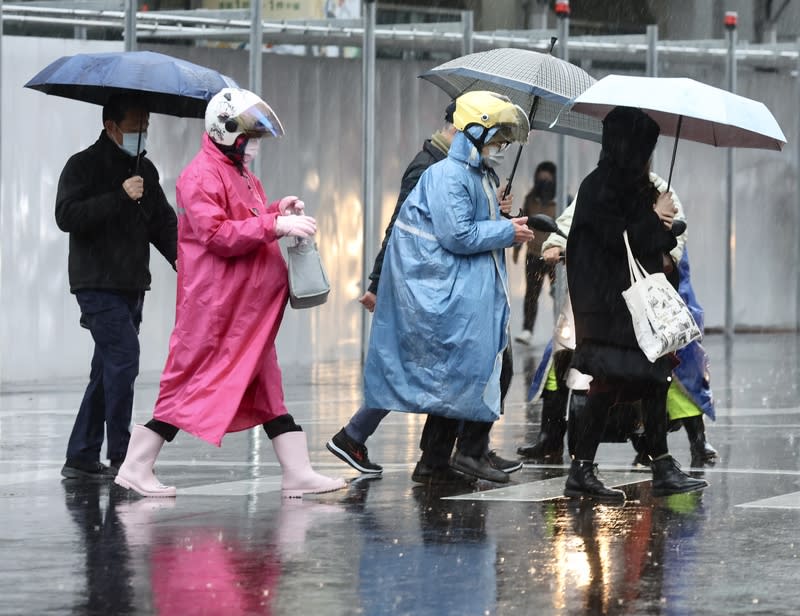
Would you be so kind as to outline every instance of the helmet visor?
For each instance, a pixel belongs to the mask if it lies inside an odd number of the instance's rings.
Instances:
[[[268,136],[279,137],[284,134],[284,130],[280,121],[272,109],[264,101],[260,101],[243,111],[235,118],[241,132],[245,133],[249,137],[263,137]]]

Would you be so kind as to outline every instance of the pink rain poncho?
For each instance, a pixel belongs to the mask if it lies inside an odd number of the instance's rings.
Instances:
[[[154,417],[219,446],[225,434],[257,426],[286,413],[279,367],[274,343],[288,298],[287,268],[275,234],[278,202],[267,205],[264,190],[259,180],[246,169],[242,173],[204,133],[201,149],[177,180],[178,239],[176,323],[170,339],[169,353],[161,379]]]

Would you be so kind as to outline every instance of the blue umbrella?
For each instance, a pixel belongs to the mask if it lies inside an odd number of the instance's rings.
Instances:
[[[43,69],[23,86],[49,94],[96,104],[104,105],[112,94],[135,94],[141,99],[150,112],[182,117],[204,118],[206,106],[211,97],[225,87],[238,87],[234,80],[212,69],[164,54],[147,51],[87,54],[78,54],[60,58]]]

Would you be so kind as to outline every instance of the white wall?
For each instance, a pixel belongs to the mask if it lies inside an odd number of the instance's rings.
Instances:
[[[94,142],[101,130],[100,107],[45,95],[22,87],[27,80],[55,58],[79,52],[121,50],[121,43],[95,42],[5,36],[2,44],[2,130],[3,146],[0,213],[0,383],[86,377],[91,351],[90,334],[78,326],[78,308],[66,281],[67,236],[56,227],[53,214],[57,179],[68,156]],[[260,173],[269,197],[298,193],[319,221],[319,245],[334,288],[327,304],[317,310],[288,311],[277,345],[283,367],[359,357],[361,307],[355,302],[360,293],[362,241],[361,166],[361,66],[358,60],[264,55],[263,97],[274,107],[286,129],[286,136],[263,148]],[[796,204],[794,147],[782,153],[747,151],[737,155],[737,223],[736,318],[739,325],[775,327],[795,326],[796,304],[798,214]],[[393,208],[402,172],[425,138],[440,125],[447,97],[434,86],[415,77],[432,66],[430,62],[382,61],[378,62],[376,205],[385,224]],[[723,231],[725,155],[722,150],[681,141],[673,181],[689,215],[693,277],[710,326],[722,325],[724,292]],[[174,274],[156,251],[152,251],[153,290],[147,297],[142,333],[142,373],[158,373],[163,365],[174,315]],[[203,122],[153,115],[147,147],[161,175],[166,194],[173,202],[176,177],[198,148]],[[742,73],[739,78],[740,93],[763,100],[774,113],[790,141],[796,133],[794,80],[785,75]],[[245,51],[175,47],[158,49],[220,70],[246,85],[248,59]],[[554,135],[540,131],[523,151],[514,192],[520,206],[531,183],[534,166],[543,159],[557,160],[557,141]],[[582,178],[596,165],[599,145],[569,138],[568,189],[574,194]],[[511,266],[514,332],[519,330],[524,282],[522,265]],[[546,341],[552,327],[552,304],[544,294],[534,339]],[[657,171],[665,175],[673,140],[660,140]],[[721,70],[697,75],[713,85],[721,85]],[[686,73],[681,66],[661,68],[664,75]],[[376,248],[383,237],[373,237]]]

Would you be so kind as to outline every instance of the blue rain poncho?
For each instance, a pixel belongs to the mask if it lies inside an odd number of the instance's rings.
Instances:
[[[388,243],[380,280],[364,375],[364,400],[366,407],[408,412],[427,413],[465,420],[495,421],[500,415],[500,375],[503,352],[508,343],[509,300],[504,248],[513,245],[514,229],[512,222],[501,217],[494,187],[484,169],[478,151],[462,133],[456,133],[447,158],[427,168],[401,208]]]

